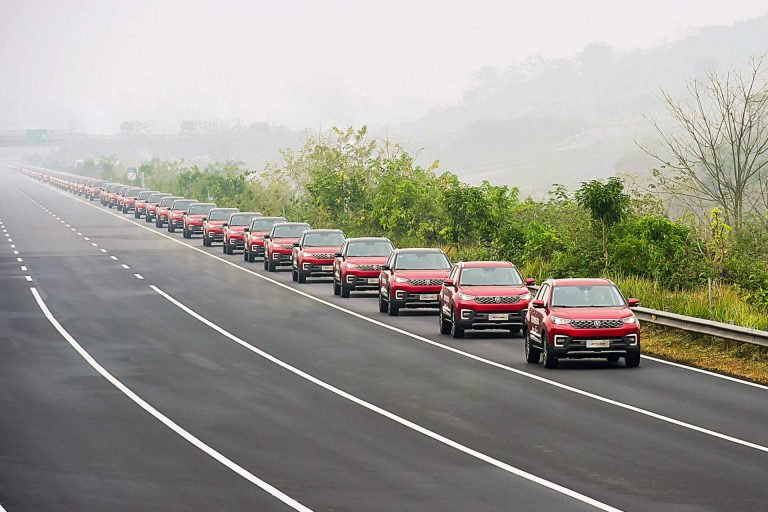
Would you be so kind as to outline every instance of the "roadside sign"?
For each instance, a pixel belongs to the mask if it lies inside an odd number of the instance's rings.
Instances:
[[[128,167],[127,170],[127,177],[128,181],[136,181],[137,177],[137,171],[135,167]]]
[[[27,129],[26,132],[26,142],[33,144],[48,144],[48,129]]]

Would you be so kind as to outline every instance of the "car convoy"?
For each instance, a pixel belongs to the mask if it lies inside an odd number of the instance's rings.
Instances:
[[[92,201],[98,198],[101,204],[168,229],[171,234],[180,228],[187,240],[200,233],[205,248],[221,242],[224,254],[230,255],[243,250],[243,261],[251,263],[260,257],[267,272],[275,272],[278,267],[290,267],[293,281],[304,285],[308,279],[321,278],[332,283],[334,295],[349,298],[352,292],[377,293],[379,312],[395,316],[405,309],[432,310],[437,314],[437,327],[442,334],[462,339],[467,331],[505,331],[512,335],[523,334],[525,360],[533,365],[543,361],[544,368],[556,368],[561,359],[601,358],[616,362],[623,357],[626,367],[636,367],[640,364],[641,344],[639,323],[631,309],[640,305],[636,298],[626,299],[615,284],[606,278],[548,279],[535,290],[535,280],[523,278],[515,265],[506,261],[475,261],[452,264],[447,254],[439,248],[395,248],[389,239],[382,237],[347,237],[340,229],[315,229],[306,222],[289,222],[285,217],[267,217],[258,212],[241,212],[236,208],[219,208],[216,204],[70,174],[11,166],[16,170]]]

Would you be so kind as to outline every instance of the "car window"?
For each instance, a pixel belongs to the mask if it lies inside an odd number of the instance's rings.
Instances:
[[[446,256],[440,252],[414,252],[412,253],[401,253],[397,259],[395,268],[399,270],[420,270],[443,269],[449,269],[451,266]]]
[[[189,209],[189,214],[198,215],[202,214],[206,214],[216,206],[214,205],[192,205]]]
[[[211,211],[208,220],[220,221],[229,219],[230,215],[237,210],[232,209],[227,210],[219,210]]]
[[[177,210],[184,210],[188,209],[190,205],[196,202],[195,200],[178,200],[173,203],[172,209]]]
[[[310,226],[305,224],[306,225],[291,225],[277,226],[275,227],[273,237],[278,238],[298,238],[302,232],[308,229],[311,229]]]
[[[243,213],[242,214],[238,213],[231,216],[229,223],[230,226],[249,226],[254,217],[258,216],[257,214],[253,214]]]
[[[547,284],[543,284],[540,288],[538,294],[537,292],[536,299],[539,300],[543,300],[546,305],[547,300],[546,299],[547,293],[549,289],[549,285]]]
[[[286,221],[283,219],[253,219],[251,226],[251,231],[258,232],[266,232],[270,230],[274,224]]]
[[[505,266],[503,267],[472,267],[464,268],[461,274],[460,284],[468,286],[511,286],[522,285],[523,281],[516,269],[512,267]]]
[[[178,199],[178,198],[171,197],[167,197],[162,199],[159,205],[159,206],[168,207],[172,205],[174,201]]]
[[[453,269],[449,275],[448,279],[452,280],[455,282],[457,278],[457,276],[459,272],[459,267],[457,266],[453,268]]]
[[[309,247],[335,246],[339,246],[344,243],[345,238],[344,234],[340,232],[309,232],[304,234],[302,245]]]
[[[389,256],[393,249],[392,244],[386,240],[373,240],[369,241],[359,241],[349,242],[346,255],[352,257],[382,257]]]
[[[618,289],[613,285],[588,285],[578,286],[574,285],[560,286],[553,287],[552,302],[552,307],[614,307],[626,305],[624,299]]]

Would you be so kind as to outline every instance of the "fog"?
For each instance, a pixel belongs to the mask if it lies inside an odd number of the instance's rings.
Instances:
[[[277,155],[278,144],[299,140],[304,130],[323,130],[335,125],[368,125],[374,133],[387,134],[469,180],[486,179],[538,190],[550,184],[625,170],[615,164],[632,155],[633,131],[643,136],[642,114],[655,113],[658,88],[679,88],[685,78],[708,67],[742,66],[750,56],[768,50],[764,16],[768,9],[764,1],[658,0],[639,2],[549,0],[536,2],[360,1],[144,1],[3,1],[0,5],[0,131],[43,127],[106,135],[120,132],[122,122],[136,120],[152,134],[174,134],[185,120],[217,120],[225,126],[270,126],[272,132],[259,150],[234,142],[204,151],[209,157],[235,157],[257,167]],[[84,158],[121,147],[81,147],[86,154],[65,156]],[[141,158],[164,152],[153,145],[125,158]],[[545,167],[540,184],[524,180],[524,174]],[[162,156],[193,157],[176,148]],[[559,149],[559,161],[551,161],[552,146]],[[577,151],[599,145],[602,151]]]

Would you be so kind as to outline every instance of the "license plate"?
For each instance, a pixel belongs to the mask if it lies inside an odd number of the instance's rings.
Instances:
[[[333,266],[331,265],[324,265],[326,266],[321,266],[321,270],[324,271],[331,271],[333,270]]]
[[[587,340],[586,343],[586,347],[589,348],[609,348],[610,346],[610,341],[608,340]]]
[[[367,284],[378,284],[379,281],[378,278],[368,278],[367,282],[369,283]]]
[[[492,321],[508,320],[508,314],[489,314],[488,318]]]
[[[421,294],[420,296],[420,300],[423,301],[437,301],[439,295],[435,294]]]

